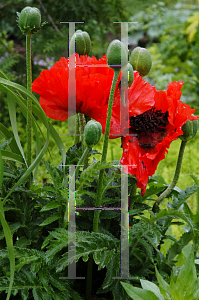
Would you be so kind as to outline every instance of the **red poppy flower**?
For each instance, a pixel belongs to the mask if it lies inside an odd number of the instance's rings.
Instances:
[[[112,118],[112,125],[110,134],[110,138],[118,137],[121,130],[122,135],[122,140],[123,154],[120,163],[123,165],[128,165],[128,172],[137,177],[137,185],[141,190],[142,196],[145,192],[149,176],[153,175],[160,160],[164,159],[171,142],[183,134],[181,129],[183,124],[185,124],[187,120],[194,120],[198,118],[193,115],[195,109],[191,109],[188,105],[180,101],[181,93],[182,81],[178,82],[173,82],[169,84],[166,91],[158,91],[148,83],[147,83],[139,76],[138,72],[134,72],[134,81],[128,92],[129,108],[127,112],[122,105],[124,122],[124,126],[119,127],[120,121],[120,101],[119,94],[117,94],[114,102]],[[127,117],[127,113],[129,113],[129,120]],[[117,124],[115,128],[113,124]]]
[[[80,56],[77,54],[73,54],[73,59],[77,62],[74,66],[73,71],[75,70],[76,101],[76,111],[84,114],[100,122],[104,128],[105,126],[108,101],[114,71],[108,67],[107,63],[106,56],[98,60],[94,57]],[[40,95],[40,104],[48,117],[57,120],[65,121],[73,112],[69,110],[68,99],[68,88],[69,66],[69,59],[63,58],[63,57],[49,70],[43,70],[38,78],[32,83],[32,90]],[[70,97],[69,101],[73,101],[74,98]],[[71,96],[75,96],[75,94]]]

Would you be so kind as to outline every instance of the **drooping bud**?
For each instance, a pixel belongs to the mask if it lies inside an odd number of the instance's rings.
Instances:
[[[41,27],[44,24],[41,24],[41,14],[39,9],[34,7],[30,7],[28,6],[23,9],[22,9],[21,13],[18,13],[17,11],[18,20],[17,18],[18,25],[20,29],[22,32],[23,33],[27,35],[36,33]]]
[[[127,64],[128,60],[128,50],[124,43],[116,39],[117,40],[113,40],[109,45],[107,51],[107,62],[110,68],[117,70],[120,68],[121,68],[121,63],[124,62]]]
[[[72,37],[70,43],[70,48],[75,49],[75,52],[79,54],[80,55],[89,55],[89,54],[91,51],[91,42],[89,34],[85,31],[79,30],[78,29]]]
[[[198,128],[198,120],[192,120],[194,121],[187,120],[187,121],[182,127],[183,135],[179,136],[179,138],[183,141],[187,141],[191,139],[196,135]]]
[[[136,47],[132,52],[130,58],[129,62],[130,62],[133,67],[133,69],[139,72],[140,76],[144,76],[148,74],[150,70],[152,65],[152,61],[151,56],[148,50],[144,48],[138,47]]]
[[[92,147],[98,143],[101,137],[102,129],[102,127],[100,123],[94,120],[90,120],[86,125],[85,127],[84,134],[84,138],[85,142],[88,147]]]

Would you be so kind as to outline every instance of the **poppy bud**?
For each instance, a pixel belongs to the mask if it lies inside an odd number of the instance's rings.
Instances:
[[[133,69],[138,71],[140,75],[140,76],[144,76],[148,74],[150,70],[152,65],[152,61],[151,56],[148,50],[144,48],[138,47],[136,47],[132,52],[130,58],[129,62],[130,62],[133,67]]]
[[[75,52],[79,54],[80,55],[85,55],[90,53],[91,49],[91,42],[89,34],[85,31],[79,30],[78,29],[72,37],[70,43],[70,47],[75,45]]]
[[[100,139],[102,131],[102,127],[100,123],[96,121],[92,120],[91,120],[86,124],[84,132],[84,137],[85,143],[86,143],[88,147],[92,147],[98,143]]]
[[[40,28],[41,26],[41,14],[39,9],[34,7],[30,7],[28,6],[23,9],[22,9],[21,13],[17,13],[18,19],[17,18],[18,25],[20,29],[22,32],[23,33],[27,35],[36,33]]]
[[[128,50],[124,43],[118,40],[113,40],[109,45],[107,51],[107,62],[110,68],[117,70],[119,69],[117,68],[121,68],[121,61],[125,61],[127,65],[128,57]]]
[[[182,127],[183,135],[179,136],[182,141],[187,141],[191,139],[196,135],[198,127],[198,120],[192,120],[194,121],[187,120],[187,121]]]
[[[128,82],[129,88],[132,84],[134,79],[134,73],[132,65],[130,63],[126,63],[128,64],[121,70],[123,74],[126,72],[127,69],[128,75]]]

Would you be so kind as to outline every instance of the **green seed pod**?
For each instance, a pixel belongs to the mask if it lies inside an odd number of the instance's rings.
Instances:
[[[191,139],[196,135],[198,127],[198,120],[192,120],[194,121],[187,120],[187,122],[182,126],[183,134],[184,135],[179,136],[182,141],[187,141]]]
[[[96,121],[92,120],[91,120],[86,124],[84,132],[84,138],[85,142],[88,147],[92,147],[98,143],[101,137],[102,129],[102,127],[100,123]]]
[[[72,37],[70,43],[70,47],[75,48],[75,52],[79,54],[80,55],[89,55],[89,54],[91,51],[91,42],[89,34],[85,31],[79,30],[78,29]]]
[[[126,62],[127,65],[128,59],[128,50],[124,43],[116,39],[117,40],[113,40],[109,45],[107,51],[107,62],[110,68],[117,70],[120,68],[121,68],[121,62]]]
[[[136,47],[132,52],[130,58],[129,62],[130,62],[133,67],[133,69],[138,71],[140,75],[140,76],[144,76],[148,74],[150,70],[152,65],[152,61],[151,56],[148,50],[144,48],[138,47]]]
[[[121,70],[123,74],[124,73],[125,73],[127,69],[128,75],[128,82],[129,88],[132,84],[134,79],[134,73],[132,65],[129,63]],[[126,84],[127,84],[127,82],[123,82]]]
[[[22,9],[21,13],[17,13],[18,17],[18,21],[17,19],[18,25],[19,27],[22,32],[23,33],[27,35],[36,33],[40,28],[41,26],[41,14],[39,9],[34,7],[30,7],[28,6],[23,9]]]

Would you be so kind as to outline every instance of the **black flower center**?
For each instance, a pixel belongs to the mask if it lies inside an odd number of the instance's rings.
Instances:
[[[162,113],[162,111],[160,110],[155,110],[155,106],[149,110],[135,117],[131,117],[130,120],[131,131],[133,134],[133,136],[137,138],[138,143],[140,147],[147,150],[148,149],[154,148],[157,144],[163,140],[166,134],[166,127],[169,123],[168,118],[169,115],[168,112]],[[129,141],[131,142],[131,138]]]
[[[132,130],[137,132],[138,133],[151,133],[160,132],[164,131],[169,122],[168,121],[168,112],[162,113],[162,111],[160,110],[155,110],[155,107],[154,107],[149,110],[137,116],[133,117],[130,118],[130,125]]]

